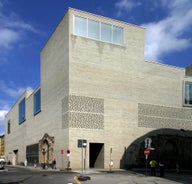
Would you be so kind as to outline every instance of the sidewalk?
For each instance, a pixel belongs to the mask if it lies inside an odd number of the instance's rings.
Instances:
[[[91,177],[90,178],[90,180],[84,181],[80,181],[80,183],[79,184],[125,184],[191,184],[192,182],[192,175],[191,171],[189,172],[184,172],[180,174],[178,174],[172,170],[170,170],[165,173],[165,177],[159,177],[159,173],[157,171],[157,176],[146,176],[145,174],[145,170],[139,170],[139,172],[128,170],[115,170],[111,173],[105,170],[96,170],[92,169],[94,170],[86,170],[85,176]]]

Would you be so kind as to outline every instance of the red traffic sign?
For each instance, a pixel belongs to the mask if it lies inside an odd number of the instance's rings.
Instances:
[[[70,150],[67,150],[67,155],[69,158],[70,154]]]
[[[150,154],[150,150],[149,149],[145,149],[144,152],[145,155],[149,155]]]
[[[61,154],[64,154],[64,150],[61,150]]]

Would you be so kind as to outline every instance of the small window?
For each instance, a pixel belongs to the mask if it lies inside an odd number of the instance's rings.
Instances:
[[[104,23],[101,23],[101,40],[104,41],[108,42],[112,42],[112,25]]]
[[[82,36],[86,37],[87,35],[87,20],[88,19],[77,16],[75,16],[75,19],[74,24],[75,22],[74,27],[74,31],[76,35]]]
[[[113,26],[113,42],[117,44],[123,44],[123,28],[117,26]]]
[[[184,105],[187,106],[192,106],[192,82],[186,81],[184,83]]]
[[[98,41],[99,37],[99,32],[100,28],[99,30],[100,25],[99,27],[99,22],[97,21],[92,20],[88,19],[88,37],[90,38],[97,39]]]
[[[41,90],[39,89],[34,95],[34,115],[35,115],[41,111]]]
[[[19,104],[19,124],[23,123],[26,119],[25,114],[25,97]]]
[[[10,134],[11,132],[11,122],[12,121],[8,120],[7,127],[7,134]]]

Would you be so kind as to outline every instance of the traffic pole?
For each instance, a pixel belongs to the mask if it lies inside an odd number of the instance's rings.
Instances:
[[[150,153],[150,148],[149,150],[148,148],[144,150],[144,154],[146,159],[146,177],[147,175],[147,170],[148,160],[148,156]]]
[[[147,168],[148,162],[148,155],[146,155],[146,177],[148,174],[148,170],[147,172],[148,166]]]

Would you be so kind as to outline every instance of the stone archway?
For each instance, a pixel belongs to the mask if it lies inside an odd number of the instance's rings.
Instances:
[[[43,137],[39,142],[39,161],[42,165],[46,166],[44,165],[50,165],[52,162],[54,158],[54,137],[49,136],[46,132]]]

